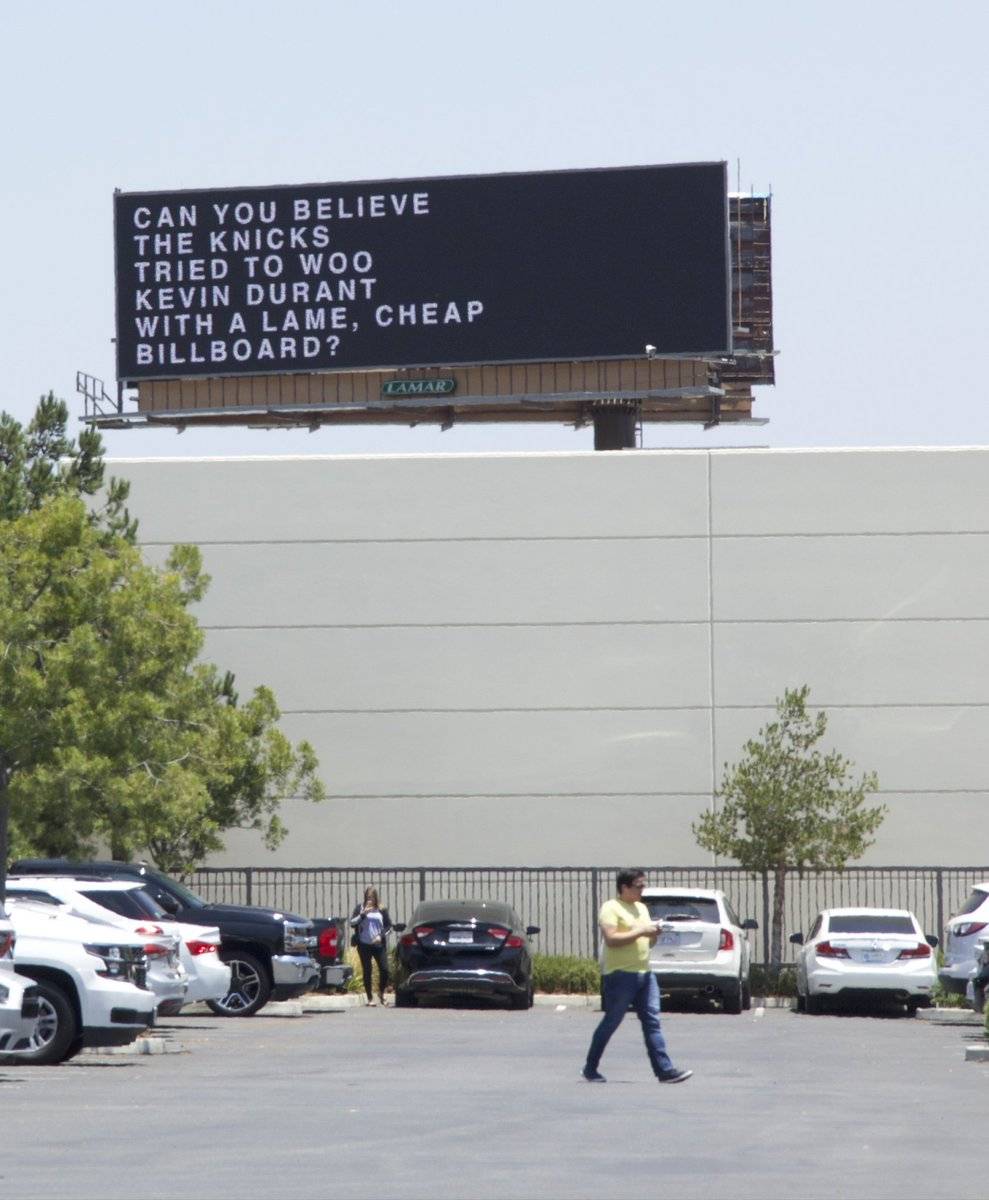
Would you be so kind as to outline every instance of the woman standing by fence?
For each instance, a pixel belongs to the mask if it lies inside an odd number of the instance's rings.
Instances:
[[[364,986],[368,1004],[373,1006],[372,963],[377,961],[378,971],[378,993],[381,1004],[385,1005],[385,990],[388,984],[387,945],[387,935],[393,926],[387,909],[381,906],[377,890],[373,885],[365,888],[363,903],[355,906],[350,921],[353,932],[351,942],[357,948],[361,963]]]

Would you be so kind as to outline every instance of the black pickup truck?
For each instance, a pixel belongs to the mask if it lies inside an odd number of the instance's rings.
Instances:
[[[222,960],[232,966],[231,991],[221,1000],[208,1002],[211,1009],[220,1016],[251,1016],[270,1000],[282,1000],[297,997],[320,983],[322,973],[312,954],[317,942],[310,919],[264,907],[208,903],[177,881],[146,864],[105,861],[72,861],[64,859],[23,859],[12,864],[11,873],[22,875],[54,875],[142,882],[155,901],[179,922],[220,927]]]

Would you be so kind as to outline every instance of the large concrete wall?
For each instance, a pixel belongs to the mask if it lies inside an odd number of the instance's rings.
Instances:
[[[703,862],[689,825],[708,804],[722,769],[766,720],[784,687],[808,683],[815,705],[828,709],[832,742],[862,768],[877,769],[889,815],[866,863],[982,862],[989,842],[989,448],[954,450],[723,451],[213,460],[116,460],[111,470],[128,478],[146,552],[161,559],[176,540],[198,542],[214,584],[199,611],[211,659],[236,672],[242,694],[259,681],[274,687],[290,737],[310,739],[318,751],[330,799],[317,808],[289,798],[283,808],[291,833],[274,857],[250,834],[233,833],[215,865],[535,865],[643,860],[679,864]]]

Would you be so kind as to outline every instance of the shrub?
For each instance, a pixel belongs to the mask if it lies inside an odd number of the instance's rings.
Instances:
[[[965,996],[946,990],[940,981],[937,981],[931,993],[931,1002],[933,1006],[940,1008],[965,1009],[970,1007]]]
[[[796,973],[794,968],[785,966],[775,969],[770,965],[752,963],[750,970],[750,990],[752,995],[757,996],[773,995],[778,996],[794,996],[796,992]]]
[[[348,993],[363,994],[364,990],[363,976],[360,957],[356,947],[347,946],[345,960],[353,969],[353,975],[345,986]],[[397,948],[391,945],[388,950],[388,966],[391,979],[389,985],[390,989],[395,976],[397,961]],[[371,967],[375,976],[373,992],[377,995],[377,973],[378,969],[376,964]]]
[[[535,954],[533,958],[533,978],[535,990],[542,992],[574,994],[594,994],[600,990],[601,976],[599,965],[594,959],[582,958],[574,956]]]

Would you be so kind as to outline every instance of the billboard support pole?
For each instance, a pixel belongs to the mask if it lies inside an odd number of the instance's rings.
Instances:
[[[641,404],[637,402],[611,402],[593,407],[594,436],[594,450],[616,450],[633,449],[637,447],[637,431],[641,418]]]

